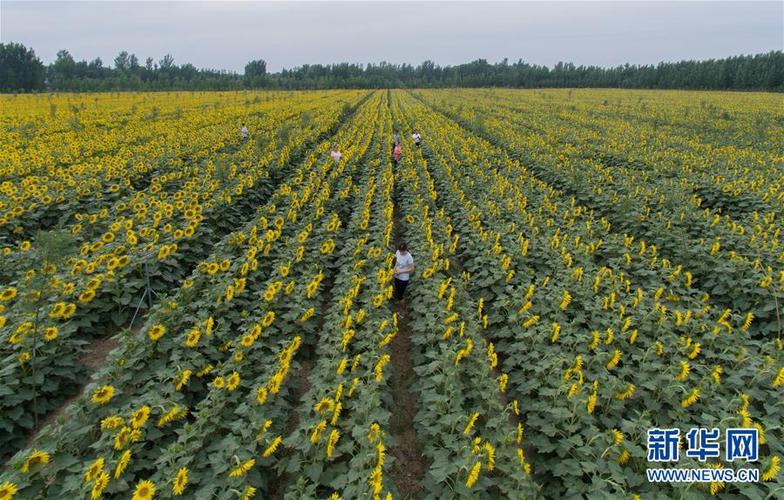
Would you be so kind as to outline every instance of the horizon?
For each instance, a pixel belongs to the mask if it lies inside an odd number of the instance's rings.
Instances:
[[[265,59],[270,74],[307,65],[372,64],[418,65],[428,60],[443,68],[482,59],[493,65],[507,58],[511,65],[518,60],[551,68],[559,62],[608,68],[629,64],[635,66],[761,54],[784,49],[784,2],[532,2],[483,4],[472,2],[367,2],[93,2],[9,1],[0,3],[0,41],[21,43],[33,49],[45,65],[54,62],[58,50],[65,49],[77,60],[101,59],[105,67],[114,67],[114,58],[123,50],[136,55],[142,65],[147,56],[157,61],[171,53],[177,65],[192,64],[198,68],[242,74],[247,61]]]
[[[587,64],[577,64],[572,61],[558,61],[553,64],[538,64],[524,59],[516,60],[508,59],[507,63],[511,66],[520,63],[532,66],[545,67],[552,71],[557,64],[572,64],[577,67],[608,69],[614,69],[628,65],[632,67],[655,67],[661,64],[674,64],[682,62],[701,62],[713,60],[721,60],[739,57],[753,57],[773,53],[781,53],[783,49],[773,50],[765,52],[733,54],[725,56],[703,59],[685,59],[662,61],[646,64],[622,63],[610,66]],[[425,60],[417,62],[392,63],[388,61],[364,62],[352,62],[346,61],[305,63],[301,65],[281,68],[276,71],[267,70],[267,74],[280,74],[284,71],[293,71],[306,66],[311,66],[333,67],[343,65],[348,65],[365,68],[369,65],[377,67],[385,64],[400,67],[406,65],[416,68],[427,62],[433,62],[436,67],[444,69],[456,67],[483,60],[490,65],[497,65],[503,62],[503,59],[493,61],[487,58],[481,57],[477,59],[468,60],[454,64],[442,65],[434,61]],[[244,72],[244,68],[238,71],[212,67],[202,67],[193,65],[197,70],[217,72],[242,76]],[[104,68],[116,69],[113,57],[109,62],[100,57]],[[76,62],[91,62],[97,58],[78,58],[71,54]],[[156,67],[160,61],[167,54],[163,54],[159,57],[151,56]],[[191,65],[190,61],[179,61],[175,59],[175,66]],[[144,59],[135,54],[129,52],[127,56],[136,55],[140,65],[144,66]],[[53,64],[56,60],[46,61],[41,62],[46,66]],[[0,42],[8,44],[21,43],[11,40]],[[34,47],[24,46],[34,51],[37,57],[41,59]],[[63,49],[71,53],[67,48]]]

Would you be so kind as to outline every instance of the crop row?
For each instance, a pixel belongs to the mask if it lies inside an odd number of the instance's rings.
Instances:
[[[77,224],[67,233],[45,233],[25,251],[5,261],[19,274],[8,282],[3,292],[6,299],[0,306],[0,353],[6,363],[0,377],[0,393],[3,397],[0,441],[16,447],[24,437],[22,429],[33,427],[37,416],[44,415],[58,404],[83,378],[79,360],[87,340],[125,324],[142,304],[139,299],[147,286],[160,294],[179,284],[205,258],[211,246],[203,244],[221,238],[233,230],[237,222],[247,219],[276,187],[277,183],[270,175],[271,162],[279,162],[285,174],[292,154],[302,152],[313,143],[318,144],[309,159],[322,157],[329,145],[324,140],[340,122],[341,117],[336,106],[322,109],[313,121],[277,145],[272,135],[269,149],[243,148],[224,159],[230,167],[222,175],[216,175],[215,163],[208,162],[200,169],[183,170],[175,175],[180,179],[165,189],[156,189],[157,184],[135,194],[132,203],[119,202],[112,214],[114,220],[103,234],[87,240],[80,237]]]
[[[292,174],[290,183],[281,184],[256,218],[241,230],[226,237],[174,295],[160,299],[150,314],[140,336],[128,331],[106,368],[100,372],[84,396],[69,411],[70,419],[62,419],[39,435],[36,445],[50,453],[52,466],[26,476],[24,465],[34,453],[26,449],[8,463],[16,481],[31,492],[49,487],[48,494],[76,494],[90,487],[117,494],[149,479],[160,487],[173,488],[187,473],[195,491],[209,499],[215,490],[229,496],[230,490],[258,477],[247,460],[253,446],[278,447],[281,441],[261,431],[282,431],[285,421],[288,374],[302,343],[314,343],[302,334],[317,331],[319,286],[325,275],[319,260],[333,252],[341,238],[340,206],[345,210],[353,202],[354,188],[344,174],[355,170],[365,154],[379,98],[365,104],[350,124],[344,127],[335,139],[342,142],[367,135],[346,150],[340,166],[324,160],[323,148],[319,148]],[[225,437],[220,446],[221,463],[215,462],[215,452],[204,440],[218,433]],[[90,484],[85,485],[84,474],[95,465]],[[114,478],[110,485],[96,479],[106,474]],[[194,449],[207,456],[198,462]],[[225,477],[225,488],[214,478]],[[162,475],[174,467],[173,477]],[[190,472],[178,474],[183,467]]]
[[[528,425],[534,470],[541,471],[540,482],[569,494],[631,494],[643,490],[645,430],[651,426],[718,425],[742,424],[759,426],[768,438],[769,456],[763,468],[770,466],[782,452],[779,439],[781,417],[775,401],[781,360],[781,342],[753,340],[746,335],[752,318],[711,306],[703,293],[692,288],[687,268],[676,268],[657,257],[654,250],[636,251],[637,242],[631,236],[612,233],[611,225],[534,177],[505,153],[410,99],[406,111],[428,135],[423,167],[433,172],[432,191],[457,231],[462,266],[469,274],[470,290],[487,311],[488,331],[510,379]]]

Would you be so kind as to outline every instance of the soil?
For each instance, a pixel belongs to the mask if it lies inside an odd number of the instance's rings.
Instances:
[[[118,341],[111,337],[93,339],[91,344],[87,347],[87,351],[80,359],[80,363],[87,367],[89,374],[86,380],[85,384],[81,385],[76,393],[72,396],[66,399],[60,406],[38,421],[37,425],[30,433],[25,448],[29,448],[33,446],[35,442],[35,437],[40,430],[56,420],[59,416],[63,415],[70,404],[74,402],[82,396],[85,388],[89,382],[91,375],[103,365],[110,351],[117,346]]]
[[[391,383],[393,402],[393,411],[390,420],[390,430],[394,445],[388,450],[395,460],[390,472],[401,499],[419,498],[422,490],[421,483],[427,468],[426,460],[421,451],[421,447],[414,423],[418,405],[418,395],[411,390],[416,379],[411,358],[411,347],[408,306],[404,301],[398,308],[398,332],[390,344],[391,354]],[[398,241],[401,236],[401,217],[397,201],[395,198],[393,214],[393,240]]]
[[[399,318],[397,334],[391,343],[391,381],[394,411],[390,419],[390,430],[395,443],[388,452],[395,458],[391,473],[401,498],[418,498],[422,488],[421,483],[426,470],[426,463],[422,453],[414,422],[418,404],[418,395],[410,390],[416,378],[410,357],[411,350],[410,332],[407,315]]]

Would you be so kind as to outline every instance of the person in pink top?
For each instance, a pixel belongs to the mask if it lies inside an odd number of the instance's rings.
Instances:
[[[392,157],[393,165],[396,167],[400,158],[402,154],[402,148],[400,144],[396,144],[393,151]]]

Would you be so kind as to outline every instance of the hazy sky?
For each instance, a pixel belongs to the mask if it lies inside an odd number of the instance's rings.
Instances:
[[[197,66],[242,71],[248,59],[264,58],[271,72],[307,63],[358,62],[420,63],[427,58],[445,66],[484,57],[492,62],[506,58],[550,65],[562,60],[582,64],[610,65],[719,57],[784,49],[784,1],[761,2],[482,2],[239,2],[217,1],[195,2],[57,2],[0,0],[0,41],[16,41],[32,47],[44,62],[51,62],[59,49],[67,48],[77,60],[101,57],[107,66],[122,49],[136,54],[142,62],[148,55],[157,59],[170,52],[178,63],[190,62]]]

